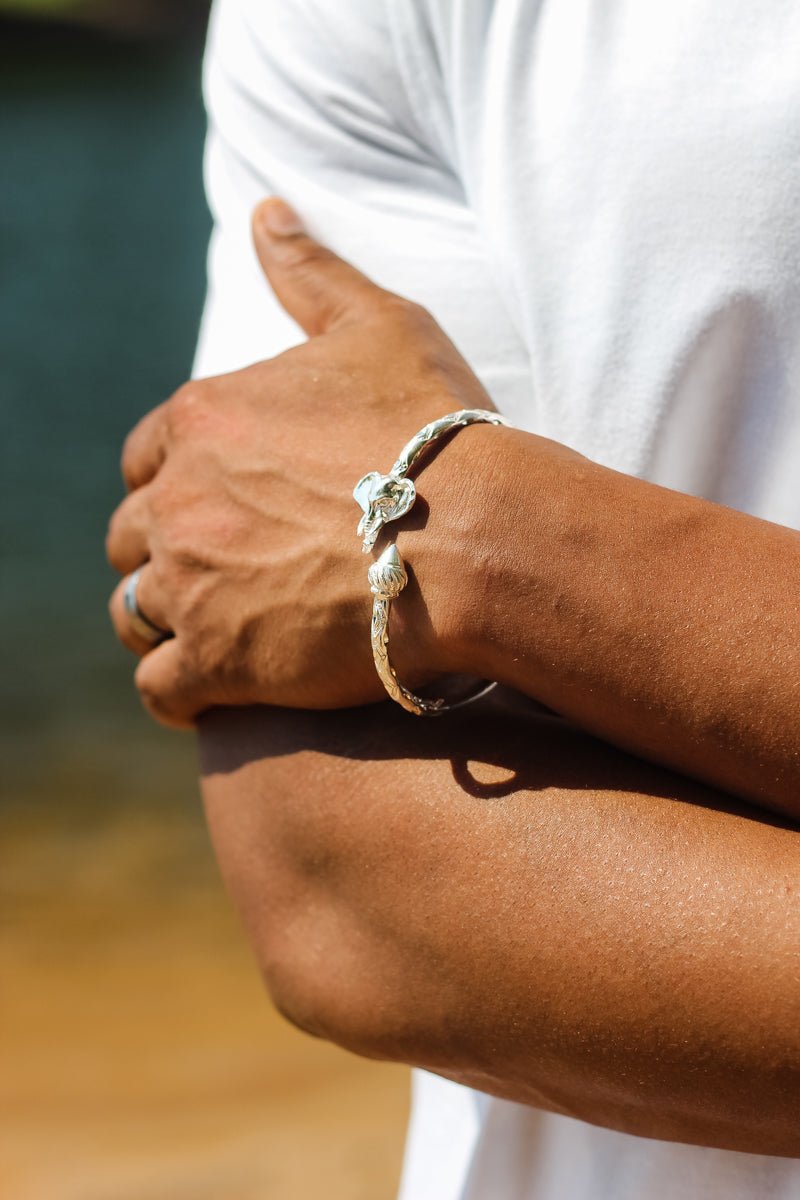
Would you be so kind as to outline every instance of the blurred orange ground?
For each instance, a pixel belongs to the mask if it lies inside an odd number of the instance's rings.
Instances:
[[[390,1200],[397,1184],[407,1103],[408,1073],[404,1068],[368,1063],[295,1032],[270,1008],[232,912],[218,884],[199,818],[192,813],[121,812],[110,820],[93,819],[68,826],[48,807],[33,814],[5,813],[0,824],[0,1057],[0,1197],[8,1200]]]

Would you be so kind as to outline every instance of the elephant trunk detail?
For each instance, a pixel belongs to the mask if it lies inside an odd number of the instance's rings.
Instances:
[[[413,481],[407,478],[399,478],[393,475],[384,475],[374,471],[365,475],[357,484],[353,492],[354,498],[362,509],[364,514],[359,522],[357,533],[363,538],[362,551],[366,553],[372,549],[379,533],[384,525],[405,515],[411,508],[416,498],[416,490]]]

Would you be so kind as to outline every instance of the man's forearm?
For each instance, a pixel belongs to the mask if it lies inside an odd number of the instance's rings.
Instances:
[[[424,601],[450,644],[450,666],[500,680],[531,695],[602,738],[751,801],[800,817],[800,638],[796,635],[800,578],[800,533],[611,471],[520,431],[475,427],[461,432],[440,456],[422,469],[417,485],[431,506],[426,528],[399,533],[398,545],[416,570]],[[413,620],[408,634],[398,625],[395,654],[414,644]]]
[[[800,569],[800,533],[603,469],[567,447],[519,430],[472,426],[415,470],[421,501],[392,531],[415,576],[392,612],[392,653],[404,681],[460,669],[500,679],[604,738],[753,802],[800,817],[797,715],[800,708],[800,640],[796,635]],[[136,604],[156,627],[175,636],[157,649],[132,626],[121,581],[110,605],[120,638],[142,657],[135,680],[148,710],[169,724],[191,725],[198,713],[219,704],[328,708],[367,703],[382,694],[370,655],[366,566],[357,549],[352,485],[369,470],[387,466],[416,429],[447,412],[492,403],[477,378],[428,313],[377,286],[303,232],[296,215],[273,199],[255,214],[256,249],[274,290],[311,339],[273,360],[185,387],[141,422],[127,440],[122,467],[131,492],[113,517],[107,542],[111,561],[124,574],[136,571]]]
[[[319,716],[283,712],[213,713],[203,723],[204,791],[217,852],[278,1004],[299,1025],[361,1053],[418,1064],[503,1096],[633,1133],[765,1153],[800,1155],[796,1116],[800,1096],[798,834],[755,818],[702,788],[629,758],[527,708],[500,701],[447,722],[417,722],[381,707]]]

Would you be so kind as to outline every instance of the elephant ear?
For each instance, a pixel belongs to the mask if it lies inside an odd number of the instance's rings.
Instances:
[[[416,490],[413,481],[407,478],[392,479],[392,484],[380,498],[386,500],[382,506],[385,521],[398,519],[407,513],[414,504],[416,497]]]
[[[417,496],[413,481],[407,478],[399,478],[373,471],[364,476],[357,484],[352,495],[370,520],[380,514],[383,521],[394,520],[408,512]]]
[[[373,471],[362,477],[356,485],[353,492],[354,498],[362,509],[365,514],[368,513],[371,503],[371,497],[376,485],[384,478],[379,472]]]
[[[412,506],[416,497],[415,485],[410,479],[370,472],[359,481],[352,494],[364,512],[358,527],[358,534],[364,537],[362,550],[367,551],[371,549],[383,525],[404,515]]]

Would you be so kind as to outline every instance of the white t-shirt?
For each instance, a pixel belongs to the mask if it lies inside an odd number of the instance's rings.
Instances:
[[[269,293],[250,247],[249,216],[258,199],[276,191],[296,206],[316,235],[387,287],[420,301],[433,311],[504,411],[517,425],[560,440],[607,465],[792,526],[800,526],[800,6],[795,0],[676,0],[656,5],[630,0],[217,0],[207,56],[206,88],[211,121],[206,179],[215,219],[209,293],[196,366],[197,374],[219,373],[273,355],[303,336]],[[482,1095],[419,1072],[401,1200],[783,1200],[800,1198],[800,1162],[671,1144],[624,1135]]]

